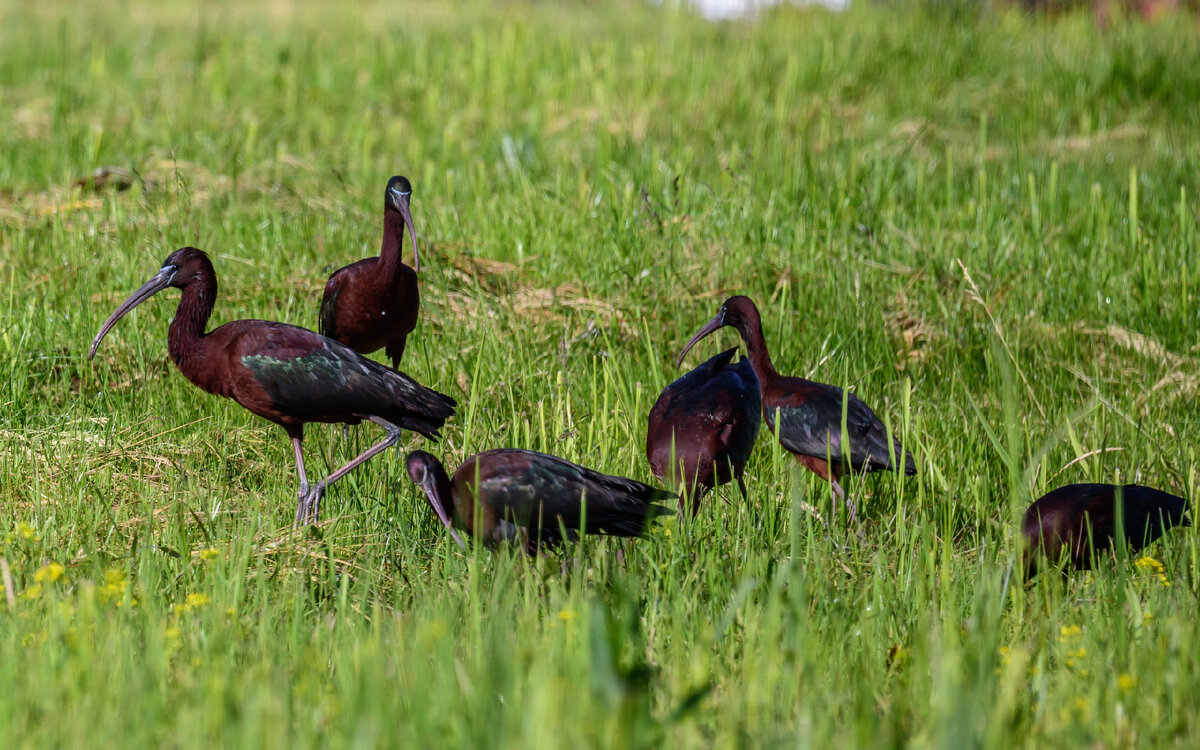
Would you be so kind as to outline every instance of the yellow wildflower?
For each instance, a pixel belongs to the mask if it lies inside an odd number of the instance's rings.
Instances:
[[[56,582],[65,577],[65,567],[59,563],[53,562],[38,569],[35,573],[34,580],[39,583]]]
[[[1118,689],[1123,692],[1128,692],[1135,688],[1137,684],[1137,680],[1134,676],[1127,672],[1123,672],[1119,676],[1117,680]]]
[[[1081,646],[1068,652],[1065,663],[1068,668],[1074,668],[1079,660],[1081,660],[1087,656],[1087,649]]]
[[[1064,626],[1066,625],[1060,627],[1060,641],[1067,641],[1081,636],[1083,631],[1080,626],[1076,625]]]
[[[36,539],[36,529],[28,523],[21,521],[23,522],[18,523],[17,530],[18,533],[22,538],[27,541]]]
[[[123,601],[127,586],[123,571],[119,569],[114,568],[106,571],[103,577],[103,583],[98,588],[99,597],[102,604],[107,604],[113,601],[119,602]]]
[[[1153,557],[1145,556],[1135,561],[1134,564],[1137,569],[1150,574],[1156,576],[1161,586],[1168,587],[1172,584],[1166,576],[1166,570],[1164,565],[1159,561]]]
[[[207,604],[210,600],[207,595],[200,593],[192,593],[187,595],[186,600],[186,604],[189,609],[199,607]]]
[[[1161,562],[1154,558],[1149,556],[1145,556],[1134,561],[1135,567],[1145,570],[1157,573],[1161,573],[1165,571],[1165,567]]]
[[[558,612],[558,617],[561,621],[566,622],[576,619],[579,616],[572,610],[567,609],[563,609]]]
[[[202,550],[199,554],[200,559],[203,563],[220,556],[220,551],[214,547]]]
[[[191,593],[186,596],[184,603],[177,603],[173,605],[173,611],[176,617],[190,612],[195,609],[206,605],[210,600],[207,595],[200,593]]]
[[[31,601],[40,597],[43,592],[43,588],[40,583],[36,583],[23,590],[19,596],[20,600]]]

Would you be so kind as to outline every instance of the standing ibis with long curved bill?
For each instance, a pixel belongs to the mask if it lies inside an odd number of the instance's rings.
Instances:
[[[368,354],[384,348],[394,368],[398,368],[409,335],[416,326],[420,303],[417,272],[421,269],[410,206],[412,188],[408,178],[395,176],[388,181],[385,191],[383,239],[379,256],[361,259],[334,272],[327,281],[319,313],[319,329],[321,334],[334,339],[362,354]],[[405,265],[401,258],[402,240],[407,227],[415,259],[412,267]]]
[[[296,523],[318,520],[320,500],[328,486],[399,439],[402,427],[435,439],[446,420],[455,413],[456,402],[451,398],[419,384],[407,375],[366,358],[334,340],[297,326],[259,320],[237,320],[205,332],[217,294],[217,281],[211,259],[201,250],[185,246],[170,255],[157,273],[113,312],[94,338],[88,355],[91,360],[104,337],[123,316],[158,292],[172,286],[181,290],[181,299],[168,332],[168,351],[177,368],[195,385],[212,394],[227,397],[253,413],[283,427],[292,442],[299,482]],[[385,438],[314,485],[309,483],[302,453],[303,425],[310,422],[357,424],[367,419],[386,429]]]
[[[1087,570],[1092,568],[1093,561],[1115,550],[1119,517],[1125,543],[1131,553],[1135,553],[1158,539],[1174,526],[1192,526],[1185,514],[1188,504],[1186,499],[1153,488],[1130,484],[1122,486],[1084,483],[1064,486],[1051,491],[1032,503],[1024,514],[1022,529],[1024,544],[1023,561],[1026,578],[1036,576],[1043,561],[1052,565],[1065,564],[1064,569]]]
[[[688,351],[708,335],[723,327],[733,327],[739,332],[760,385],[763,418],[784,448],[793,454],[799,463],[830,483],[835,495],[844,500],[851,519],[855,517],[854,504],[845,494],[838,480],[844,473],[901,470],[907,475],[915,475],[916,469],[912,455],[905,452],[898,440],[890,440],[884,424],[860,398],[840,387],[778,374],[771,361],[764,337],[759,312],[753,301],[744,296],[734,296],[724,302],[713,319],[694,335],[677,358],[676,365],[681,364]]]
[[[761,423],[761,397],[759,383],[749,360],[744,357],[736,364],[731,361],[738,350],[734,347],[713,357],[668,385],[661,393],[650,412],[648,420],[646,452],[652,473],[680,491],[680,510],[685,508],[685,498],[690,498],[693,513],[698,511],[702,495],[716,486],[736,480],[743,497],[748,496],[742,475]]]
[[[579,533],[632,537],[640,536],[653,518],[673,511],[654,502],[672,498],[673,494],[630,479],[602,474],[551,455],[522,449],[500,449],[481,452],[466,459],[451,478],[437,458],[422,450],[408,454],[405,465],[412,480],[423,490],[434,512],[463,549],[466,545],[454,530],[456,526],[480,538],[488,547],[504,543],[519,545],[530,554],[576,539]]]

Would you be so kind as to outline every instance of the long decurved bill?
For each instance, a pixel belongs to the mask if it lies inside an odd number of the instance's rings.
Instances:
[[[430,476],[431,472],[427,472],[425,480],[421,485],[432,508],[449,532],[452,537],[464,551],[468,548],[453,527],[452,521],[438,492],[435,484]]]
[[[674,365],[678,368],[686,355],[697,343],[712,333],[725,325],[724,318],[724,310],[722,310],[692,337],[678,356]]]
[[[177,269],[173,266],[164,266],[158,273],[138,289],[115,310],[103,324],[91,343],[88,355],[89,360],[93,359],[99,345],[104,338],[120,319],[130,311],[160,291],[170,286]]]
[[[409,207],[410,193],[405,192],[401,192],[393,188],[392,191],[395,204],[408,230],[413,249],[414,257],[414,263],[413,267],[415,271],[420,271],[420,265],[417,242],[415,234],[415,230]]]

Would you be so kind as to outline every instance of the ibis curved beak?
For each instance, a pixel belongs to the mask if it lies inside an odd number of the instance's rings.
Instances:
[[[402,192],[396,188],[391,188],[389,192],[393,205],[400,214],[407,228],[413,248],[414,258],[414,263],[413,267],[415,271],[420,271],[420,264],[415,230],[409,207],[411,192]]]
[[[93,359],[99,345],[104,338],[120,319],[130,311],[157,293],[170,286],[177,271],[177,267],[172,265],[162,266],[159,272],[137,290],[116,309],[103,324],[91,343],[88,355],[89,360]]]
[[[432,472],[426,471],[420,485],[426,496],[430,505],[452,537],[464,551],[467,550],[465,543],[455,530],[450,516],[436,485]]]
[[[692,337],[678,356],[674,365],[678,368],[686,355],[697,343],[718,329],[725,326],[725,310],[723,307],[715,317],[711,320]]]

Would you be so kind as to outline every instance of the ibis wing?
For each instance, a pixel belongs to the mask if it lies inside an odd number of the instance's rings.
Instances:
[[[696,371],[700,371],[704,373],[706,378],[711,378],[715,377],[723,371],[731,362],[733,357],[738,351],[738,347],[733,347],[722,352],[712,357],[697,368]]]
[[[864,468],[871,470],[890,467],[892,463],[885,427],[871,409],[858,397],[838,387],[815,383],[806,383],[806,387],[794,391],[779,406],[779,438],[782,445],[793,453],[821,458],[828,456],[833,464],[848,464],[857,470]],[[842,419],[844,402],[845,411],[845,436],[849,441],[849,451],[843,443]],[[775,414],[767,412],[768,423],[775,422]]]
[[[675,381],[662,392],[651,411],[648,421],[647,454],[657,475],[663,475],[673,440],[706,446],[716,458],[732,457],[742,462],[749,455],[761,421],[761,399],[758,381],[747,359],[730,368],[729,361],[737,349],[731,349],[718,355]]]
[[[318,320],[320,334],[332,339],[340,338],[337,328],[337,305],[341,290],[341,285],[338,273],[335,273],[327,282],[319,311]]]
[[[545,528],[544,535],[557,536],[560,522],[568,530],[580,529],[586,503],[586,532],[627,536],[640,534],[647,520],[666,511],[652,502],[673,499],[673,494],[630,479],[605,475],[555,457],[529,451],[511,450],[504,453],[523,456],[526,460],[522,470],[491,474],[484,469],[480,477],[480,493],[498,514],[532,530]]]
[[[276,405],[301,419],[316,421],[339,415],[379,416],[407,427],[410,416],[440,423],[454,413],[455,400],[421,385],[405,374],[366,358],[338,342],[302,328],[278,324],[257,327],[253,336],[242,336],[235,344],[239,359]]]
[[[1123,508],[1125,533],[1134,551],[1139,550],[1158,539],[1168,530],[1176,525],[1190,525],[1185,517],[1186,499],[1155,489],[1137,485],[1126,485],[1121,488],[1124,504]]]
[[[1117,527],[1116,509],[1111,488],[1104,495],[1091,497],[1081,513],[1074,520],[1075,528],[1071,530],[1072,546],[1072,553],[1077,559],[1091,561],[1090,549],[1104,550],[1112,547]]]

